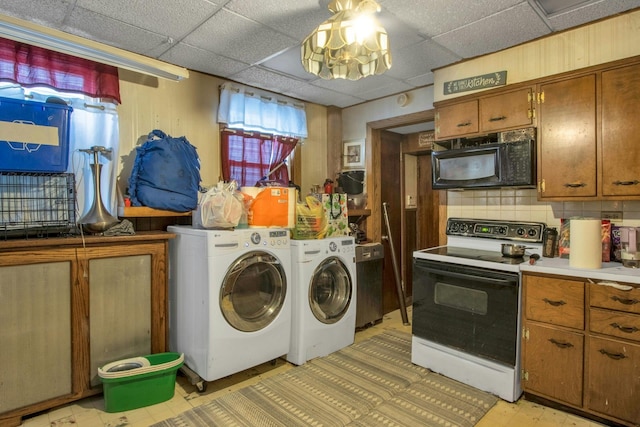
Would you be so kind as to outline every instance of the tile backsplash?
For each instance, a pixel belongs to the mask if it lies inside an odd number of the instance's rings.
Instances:
[[[537,191],[533,189],[493,189],[485,190],[447,191],[447,216],[486,219],[498,219],[543,222],[548,226],[559,228],[561,219],[576,216],[602,218],[602,212],[622,212],[622,220],[612,220],[612,224],[628,226],[640,227],[640,201],[604,201],[582,202],[541,202],[537,200]]]

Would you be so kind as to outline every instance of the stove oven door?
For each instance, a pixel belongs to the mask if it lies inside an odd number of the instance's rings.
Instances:
[[[519,306],[519,277],[517,273],[505,272],[426,260],[416,259],[414,263],[412,332],[414,336],[449,347],[466,353],[512,366],[516,366],[518,316]]]

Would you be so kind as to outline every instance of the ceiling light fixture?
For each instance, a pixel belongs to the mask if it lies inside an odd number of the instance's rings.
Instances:
[[[303,66],[305,70],[324,79],[334,79],[338,78],[355,80],[372,75],[382,74],[391,67],[391,59],[388,36],[386,31],[379,23],[374,14],[380,11],[380,5],[374,0],[333,0],[328,6],[329,10],[334,14],[331,18],[320,25],[304,40],[301,49],[301,57]]]
[[[185,68],[103,44],[57,30],[44,27],[25,21],[11,17],[0,15],[0,36],[5,38],[82,58],[109,65],[157,77],[173,80],[181,80],[189,77],[189,71]]]

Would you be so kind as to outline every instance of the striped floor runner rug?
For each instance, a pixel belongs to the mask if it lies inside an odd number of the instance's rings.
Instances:
[[[312,426],[322,427],[365,426],[430,426],[473,427],[498,400],[495,396],[447,378],[411,363],[411,335],[405,332],[389,330],[327,356],[311,360],[305,364],[218,398],[163,422],[158,423],[153,427],[203,427],[207,426],[272,427]]]

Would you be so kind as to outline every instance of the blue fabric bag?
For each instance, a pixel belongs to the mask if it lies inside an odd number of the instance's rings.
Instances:
[[[200,181],[200,161],[195,147],[191,145],[185,137],[174,138],[159,130],[153,130],[148,136],[147,141],[136,149],[136,157],[129,181],[129,194],[133,206],[142,206],[178,212],[186,212],[196,209],[198,201],[198,193]]]

